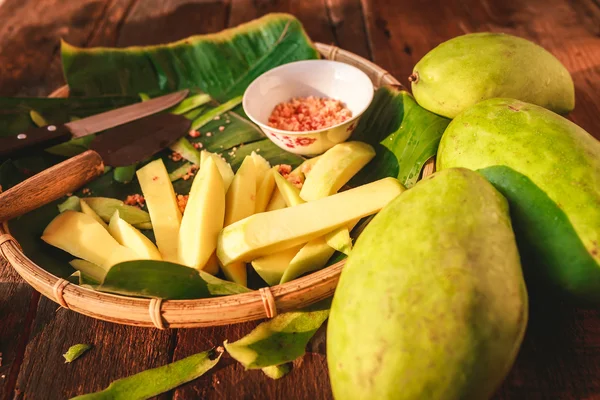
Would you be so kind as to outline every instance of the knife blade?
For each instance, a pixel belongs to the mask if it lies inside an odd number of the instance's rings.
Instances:
[[[188,89],[162,96],[143,102],[130,105],[98,114],[63,124],[55,124],[31,129],[13,136],[0,138],[0,157],[18,155],[24,151],[36,148],[46,148],[62,142],[96,133],[143,118],[164,110],[178,103],[187,97],[189,91]]]
[[[0,223],[24,214],[60,198],[68,193],[73,192],[103,173],[105,165],[116,166],[124,166],[145,160],[168,146],[176,140],[188,133],[192,122],[183,116],[166,113],[149,116],[109,130],[95,138],[90,147],[87,151],[64,161],[31,177],[8,190],[0,194]]]

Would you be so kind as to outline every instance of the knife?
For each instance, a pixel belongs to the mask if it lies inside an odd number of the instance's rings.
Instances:
[[[76,156],[62,162],[33,176],[0,194],[0,223],[24,214],[60,198],[68,193],[73,192],[103,173],[105,166],[126,166],[147,159],[189,132],[191,121],[182,116],[168,113],[159,113],[111,129],[96,137],[90,145],[90,149]]]
[[[0,138],[0,156],[13,156],[22,154],[25,150],[30,151],[35,148],[46,148],[74,138],[78,138],[103,131],[156,113],[164,110],[178,103],[187,97],[188,89],[162,96],[143,102],[119,108],[63,124],[54,124],[37,128],[33,128],[13,136]]]

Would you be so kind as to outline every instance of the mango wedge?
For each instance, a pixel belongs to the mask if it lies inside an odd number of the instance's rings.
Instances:
[[[237,261],[239,262],[235,262],[225,265],[220,265],[227,280],[231,281],[243,286],[247,286],[247,276],[246,263],[241,261]]]
[[[41,239],[47,243],[63,250],[78,258],[83,259],[106,269],[120,262],[138,259],[137,255],[131,250],[119,244],[98,221],[86,214],[69,210],[63,212],[53,219],[43,232]]]
[[[352,249],[352,240],[350,236],[349,229],[345,227],[341,227],[325,235],[325,240],[328,245],[334,249],[344,254],[348,255]]]
[[[108,270],[108,269],[97,265],[85,260],[81,259],[74,259],[68,263],[75,269],[86,276],[90,278],[99,282],[103,282],[104,279]]]
[[[292,207],[306,202],[300,197],[300,190],[289,181],[281,176],[278,172],[274,172],[274,179],[278,189],[288,207]]]
[[[269,203],[272,196],[275,185],[274,175],[276,172],[275,168],[271,168],[265,175],[261,183],[258,187],[256,195],[255,208],[255,213],[259,213],[265,211]]]
[[[314,239],[309,242],[301,248],[289,263],[281,278],[279,283],[282,284],[297,278],[306,273],[312,272],[323,268],[335,252],[335,249],[328,245],[323,235]]]
[[[253,215],[223,229],[219,235],[217,249],[217,256],[224,265],[237,261],[250,261],[258,257],[274,252],[286,249],[309,241],[348,224],[354,220],[376,213],[393,199],[406,189],[394,178],[385,178],[378,181],[352,189],[324,198],[292,207]]]
[[[355,141],[341,143],[336,145],[324,153],[314,165],[306,179],[299,196],[306,201],[313,201],[334,194],[340,189],[361,169],[375,156],[375,151],[371,146],[362,142]]]
[[[232,169],[229,163],[223,159],[220,155],[203,150],[201,153],[201,165],[203,165],[205,160],[210,157],[215,163],[222,177],[224,186],[224,191],[227,192],[234,178],[234,174]]]
[[[249,155],[254,162],[256,174],[256,181],[257,191],[263,180],[267,174],[271,167],[268,161],[263,157],[254,151]]]
[[[225,208],[225,219],[224,226],[227,226],[244,218],[254,213],[256,200],[256,182],[257,172],[254,160],[250,157],[246,157],[238,170],[226,195]]]
[[[272,196],[265,210],[266,211],[271,211],[285,208],[287,205],[284,198],[280,192],[276,187],[273,192]]]
[[[215,252],[213,252],[213,253],[207,262],[201,270],[212,275],[217,275],[219,271],[219,265],[217,257]]]
[[[252,266],[258,274],[269,286],[273,286],[279,284],[281,279],[289,265],[303,245],[300,245],[272,254],[260,257],[252,261]]]
[[[160,158],[151,162],[136,172],[140,186],[142,190],[150,216],[157,245],[162,257],[164,261],[178,262],[178,238],[180,226],[182,218],[177,202],[174,190],[163,162]]]
[[[105,229],[108,229],[108,226],[104,221],[88,204],[85,199],[80,199],[80,203],[81,211],[85,214],[89,215],[90,216],[100,223]]]
[[[214,251],[217,243],[217,236],[223,225],[225,210],[225,193],[223,179],[213,158],[207,158],[202,165],[192,184],[185,212],[183,216],[179,233],[178,254],[178,262],[189,267],[199,269],[203,268]]]
[[[122,219],[120,217],[119,211],[115,211],[108,226],[109,233],[116,239],[118,243],[134,251],[140,259],[162,260],[160,253],[152,241],[131,225]]]

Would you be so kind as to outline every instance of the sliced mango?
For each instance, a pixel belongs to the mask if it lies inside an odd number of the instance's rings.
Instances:
[[[272,196],[275,185],[274,174],[276,173],[275,168],[277,167],[273,167],[266,173],[261,183],[258,187],[256,195],[255,208],[255,213],[259,213],[265,211],[269,203]]]
[[[234,174],[232,169],[229,163],[223,158],[220,155],[203,150],[201,153],[201,165],[203,165],[205,160],[209,157],[211,157],[215,163],[218,168],[223,180],[224,190],[226,193],[234,178]]]
[[[247,286],[247,277],[246,262],[235,262],[225,265],[221,265],[221,269],[222,269],[226,278],[231,281],[244,286]]]
[[[277,172],[275,172],[274,175],[275,182],[279,191],[288,207],[292,207],[306,202],[300,197],[300,190],[289,181],[282,176]]]
[[[80,258],[107,269],[120,262],[138,259],[137,254],[131,250],[119,244],[100,223],[90,216],[81,212],[67,210],[55,217],[46,228],[43,233],[41,239],[47,243],[63,250],[78,258]]]
[[[373,147],[363,142],[353,141],[338,144],[325,152],[314,165],[306,179],[300,192],[300,197],[306,201],[313,201],[334,194],[340,189],[361,169],[376,155]]]
[[[140,259],[162,260],[160,253],[152,241],[131,225],[122,219],[120,217],[119,211],[115,211],[108,226],[109,233],[116,239],[118,243],[134,251]]]
[[[276,253],[257,258],[251,262],[251,265],[258,274],[270,287],[278,284],[291,262],[303,245],[298,245]]]
[[[222,229],[225,211],[225,195],[223,179],[213,158],[208,157],[203,163],[192,184],[186,208],[178,235],[178,259],[181,264],[194,268],[200,269],[205,266],[216,247],[218,233]]]
[[[250,155],[250,156],[254,162],[255,166],[256,174],[256,179],[257,191],[262,182],[264,178],[267,174],[271,167],[268,161],[263,157],[254,151]]]
[[[210,257],[209,259],[202,269],[202,271],[206,272],[212,275],[217,275],[219,271],[219,265],[217,257],[215,252],[213,252]]]
[[[295,256],[289,263],[281,278],[280,283],[281,284],[285,283],[297,278],[306,273],[318,270],[324,267],[329,259],[334,255],[335,249],[328,245],[323,235],[310,241],[299,250]]]
[[[225,219],[224,226],[227,226],[254,213],[256,201],[256,177],[257,173],[255,163],[252,157],[247,156],[242,163],[236,174],[226,195]]]
[[[105,229],[108,229],[108,226],[104,221],[88,204],[85,199],[80,199],[80,203],[81,211],[85,214],[89,215],[90,216],[100,223]]]
[[[329,246],[338,251],[347,255],[348,255],[352,249],[352,241],[348,227],[341,227],[325,235],[324,239]]]
[[[147,164],[136,172],[145,200],[150,216],[157,245],[162,257],[164,261],[178,262],[178,237],[182,216],[177,202],[175,193],[167,171],[162,160],[158,159]]]
[[[309,241],[348,224],[354,220],[376,213],[404,190],[403,186],[394,178],[386,178],[355,188],[324,198],[292,207],[253,215],[224,228],[219,235],[217,250],[217,256],[224,265],[237,261],[250,261],[256,258],[301,244]]]
[[[275,188],[269,203],[266,208],[265,211],[271,211],[281,209],[287,207],[287,205],[283,196],[280,191],[276,188]]]
[[[68,263],[75,269],[86,276],[92,279],[101,283],[106,275],[108,269],[92,263],[88,261],[81,259],[74,259]]]

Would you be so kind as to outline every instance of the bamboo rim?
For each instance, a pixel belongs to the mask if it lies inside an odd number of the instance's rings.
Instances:
[[[215,298],[188,300],[167,300],[138,298],[99,292],[73,284],[48,272],[28,258],[23,252],[19,244],[10,234],[7,222],[0,224],[0,252],[25,281],[42,294],[63,307],[94,318],[116,323],[162,329],[169,328],[189,328],[225,325],[273,317],[280,313],[296,310],[310,305],[333,295],[345,260],[287,283],[246,293]],[[327,59],[343,62],[359,68],[367,74],[375,86],[391,85],[403,88],[401,84],[385,70],[364,58],[334,46],[315,42],[316,47],[323,57]],[[48,97],[67,97],[69,93],[68,86],[62,86],[55,91]],[[427,176],[433,173],[435,167],[433,157],[424,166],[422,176]]]

